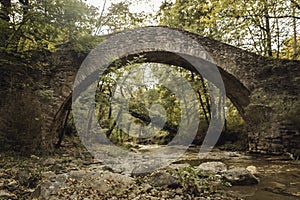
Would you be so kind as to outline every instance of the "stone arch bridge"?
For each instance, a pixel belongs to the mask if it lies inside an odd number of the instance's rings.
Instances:
[[[153,37],[159,45],[146,48],[140,52],[130,52],[120,60],[124,63],[138,54],[143,54],[146,62],[155,62],[179,66],[196,71],[191,65],[174,53],[160,50],[166,39],[166,31],[183,34],[202,46],[214,60],[219,70],[225,86],[227,96],[236,107],[246,122],[249,142],[249,151],[254,152],[279,154],[287,151],[300,157],[300,144],[299,119],[293,119],[293,115],[299,116],[295,111],[296,106],[299,106],[300,82],[300,61],[294,61],[266,58],[223,43],[209,38],[181,30],[164,27],[143,27],[134,31]],[[30,151],[52,151],[57,138],[57,134],[63,127],[68,110],[71,106],[72,90],[76,74],[87,53],[80,53],[69,50],[61,50],[54,53],[48,53],[42,62],[47,64],[46,70],[40,70],[30,67],[30,63],[24,64],[21,59],[17,60],[9,54],[5,55],[0,63],[1,104],[0,127],[0,135],[6,135],[12,128],[13,120],[9,115],[8,105],[17,100],[7,94],[20,93],[29,89],[29,95],[38,102],[42,115],[41,124],[41,131],[31,140]],[[131,43],[142,42],[139,38],[127,38],[127,42]],[[116,34],[127,34],[126,30]],[[22,132],[22,127],[18,131]]]

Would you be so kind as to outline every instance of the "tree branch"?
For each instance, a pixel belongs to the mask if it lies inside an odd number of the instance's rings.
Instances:
[[[296,0],[291,0],[291,1],[295,6],[296,8],[300,9],[300,4],[295,1]]]

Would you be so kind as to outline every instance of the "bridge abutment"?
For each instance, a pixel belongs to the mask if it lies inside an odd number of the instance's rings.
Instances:
[[[277,94],[273,92],[277,91],[275,87],[271,92],[262,92],[261,88],[258,90],[254,90],[252,94],[251,103],[245,108],[246,123],[248,135],[249,147],[249,151],[254,153],[275,154],[291,153],[296,157],[300,157],[300,133],[296,123],[293,119],[297,120],[297,115],[299,116],[296,106],[298,104],[297,97],[291,94]]]

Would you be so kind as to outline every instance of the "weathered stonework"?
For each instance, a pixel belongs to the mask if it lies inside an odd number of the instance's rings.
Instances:
[[[156,62],[180,66],[191,70],[195,70],[189,63],[170,52],[161,52],[159,46],[164,45],[160,38],[168,39],[164,33],[167,29],[182,33],[198,42],[209,54],[214,60],[219,69],[225,85],[227,95],[238,109],[241,115],[244,119],[248,127],[249,137],[249,150],[253,152],[270,153],[279,154],[285,152],[290,152],[296,155],[300,155],[300,138],[299,130],[295,129],[293,125],[286,121],[286,117],[289,113],[290,106],[299,101],[300,87],[300,61],[293,61],[269,59],[214,40],[181,30],[162,27],[147,27],[138,29],[136,32],[151,35],[157,35],[157,46],[154,45],[151,49],[133,53],[124,56],[123,63],[127,59],[131,59],[137,54],[144,53],[147,62]],[[39,148],[34,150],[51,151],[57,139],[57,133],[61,128],[66,116],[66,111],[71,105],[71,95],[75,77],[78,69],[86,54],[80,54],[70,51],[61,51],[47,55],[46,59],[49,65],[49,71],[44,71],[34,70],[20,60],[18,63],[12,62],[8,64],[4,62],[0,62],[0,69],[1,73],[0,78],[1,89],[0,96],[5,97],[9,91],[13,81],[14,92],[23,91],[26,87],[31,89],[33,95],[41,102],[43,114],[43,121],[40,135],[41,141]],[[6,121],[6,114],[1,113],[0,120],[0,135],[8,129]],[[2,110],[8,102],[6,101],[0,101]],[[128,38],[129,42],[135,43],[137,38]],[[40,94],[39,91],[47,91],[46,94]],[[9,61],[11,59],[6,55],[5,59]],[[126,32],[122,32],[118,34],[126,34]]]

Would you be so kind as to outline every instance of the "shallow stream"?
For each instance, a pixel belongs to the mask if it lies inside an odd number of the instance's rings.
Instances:
[[[229,191],[247,200],[296,200],[300,199],[300,160],[293,160],[286,156],[280,156],[254,155],[242,153],[214,150],[208,154],[206,158],[201,160],[199,158],[199,150],[196,148],[190,148],[183,157],[179,159],[178,163],[187,163],[196,166],[203,162],[210,161],[220,161],[228,165],[229,168],[240,167],[255,166],[257,170],[257,176],[260,181],[258,185],[246,186],[233,186],[228,188]]]
[[[216,149],[209,153],[202,159],[199,158],[199,147],[190,147],[174,164],[180,164],[187,163],[193,166],[197,166],[203,162],[216,161],[220,161],[227,164],[228,168],[255,166],[257,171],[256,177],[258,177],[260,181],[258,185],[244,186],[236,186],[228,187],[227,191],[246,200],[300,200],[300,160],[293,160],[287,156],[281,156],[254,154],[250,154],[238,152],[223,151]],[[139,151],[152,151],[162,146],[141,145]]]

